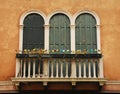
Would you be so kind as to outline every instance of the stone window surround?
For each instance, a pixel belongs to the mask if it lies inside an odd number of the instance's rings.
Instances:
[[[71,35],[70,33],[71,37],[70,35],[71,39],[71,50],[74,51],[75,51],[75,21],[76,19],[80,14],[87,13],[91,14],[96,20],[96,24],[97,40],[97,49],[101,50],[101,46],[99,45],[101,45],[100,40],[100,19],[97,14],[93,11],[89,10],[82,10],[77,12],[73,15],[70,15],[72,14],[68,12],[63,10],[57,10],[52,12],[46,16],[44,12],[37,10],[29,10],[31,11],[27,11],[23,13],[20,19],[20,24],[19,22],[20,27],[19,38],[19,50],[22,51],[23,49],[22,50],[23,46],[23,22],[26,16],[32,13],[36,13],[42,16],[45,22],[44,26],[45,30],[44,28],[45,35],[44,33],[45,36],[44,37],[45,41],[44,46],[47,51],[49,50],[49,22],[52,16],[58,13],[62,13],[66,15],[66,17],[67,15],[70,21],[70,31]]]

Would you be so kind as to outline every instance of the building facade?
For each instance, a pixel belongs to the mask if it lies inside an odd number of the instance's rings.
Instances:
[[[120,22],[119,17],[120,5],[119,7],[120,1],[118,0],[63,0],[58,1],[54,0],[26,0],[22,1],[10,0],[1,1],[0,7],[1,11],[0,20],[1,24],[0,31],[1,36],[0,39],[0,56],[0,90],[37,90],[85,90],[102,91],[100,92],[109,91],[119,91],[120,87],[119,54],[120,50],[119,49],[120,44],[119,43],[119,27]]]

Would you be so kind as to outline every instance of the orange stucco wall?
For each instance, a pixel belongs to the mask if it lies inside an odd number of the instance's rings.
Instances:
[[[119,20],[120,14],[120,0],[4,0],[0,0],[0,80],[3,81],[10,80],[10,78],[15,76],[15,60],[16,51],[14,50],[18,50],[19,44],[19,23],[21,15],[27,11],[32,10],[39,10],[43,12],[47,15],[56,10],[63,10],[67,12],[70,12],[72,15],[79,11],[84,10],[90,10],[96,12],[100,18],[101,23],[100,27],[101,33],[101,49],[104,56],[104,76],[109,80],[120,80],[120,67],[119,69],[120,63],[120,54],[119,56],[120,48],[120,18]]]

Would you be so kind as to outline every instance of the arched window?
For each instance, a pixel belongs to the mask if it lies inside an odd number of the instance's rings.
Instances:
[[[91,14],[87,13],[83,13],[81,14],[76,18],[75,25],[76,26],[75,31],[75,37],[76,41],[75,42],[76,50],[81,50],[81,51],[85,50],[87,51],[94,52],[95,50],[96,48],[97,50],[97,40],[96,25],[96,19]]]
[[[70,46],[70,22],[69,18],[65,15],[61,13],[56,13],[58,14],[53,15],[51,19],[50,20],[50,25],[49,40],[49,49],[51,50],[56,49],[69,50],[69,52],[71,47]]]
[[[32,13],[28,15],[27,15],[25,19],[24,18],[23,26],[24,24],[23,31],[23,49],[27,49],[40,48],[44,48],[44,20],[41,15],[40,15],[36,13]]]

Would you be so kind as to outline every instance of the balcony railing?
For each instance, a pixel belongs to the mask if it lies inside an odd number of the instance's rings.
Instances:
[[[12,78],[12,82],[13,81],[17,83],[24,82],[43,82],[43,85],[47,85],[48,82],[70,82],[73,84],[71,85],[76,85],[76,82],[99,82],[101,86],[102,85],[103,85],[105,81],[103,74],[103,66],[102,55],[100,54],[41,54],[43,55],[35,54],[17,54],[16,57],[16,74],[14,78]]]

